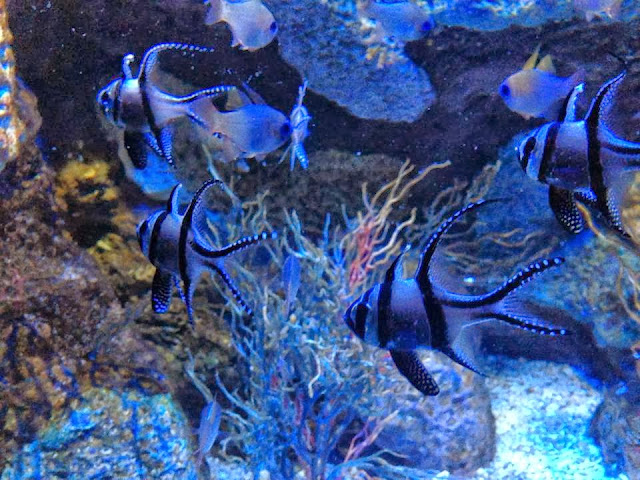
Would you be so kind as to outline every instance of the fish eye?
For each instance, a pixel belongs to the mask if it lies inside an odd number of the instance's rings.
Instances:
[[[277,28],[277,23],[274,21],[273,21],[270,26],[269,29],[272,34],[274,34],[277,32],[278,26]]]
[[[280,128],[280,132],[281,138],[285,139],[289,137],[290,136],[292,132],[292,128],[290,123],[286,121]]]
[[[500,95],[504,97],[508,97],[510,94],[510,90],[509,86],[505,83],[503,83],[500,87]]]
[[[428,32],[433,28],[433,24],[431,20],[426,20],[421,26],[421,31],[424,32]]]

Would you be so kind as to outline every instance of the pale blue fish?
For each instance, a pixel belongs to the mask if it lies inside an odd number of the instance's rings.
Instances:
[[[199,446],[197,452],[198,455],[196,465],[198,467],[202,464],[204,457],[208,454],[215,443],[218,436],[222,413],[222,409],[219,403],[215,399],[206,405],[201,412],[200,423],[198,430]]]
[[[299,87],[297,103],[292,110],[290,116],[290,120],[292,127],[291,142],[283,154],[281,161],[288,155],[290,156],[290,170],[293,171],[297,159],[303,169],[308,169],[308,158],[303,143],[308,135],[308,125],[311,118],[306,107],[302,104],[308,83],[304,81],[303,85]]]
[[[266,104],[260,96],[246,85],[244,85],[245,93],[238,89],[230,92],[225,111],[215,109],[207,121],[210,126],[210,133],[222,138],[223,154],[226,161],[248,158],[255,158],[261,161],[268,154],[276,150],[290,138],[292,131],[291,123],[286,115]]]
[[[205,21],[208,26],[222,21],[228,24],[232,34],[232,47],[238,46],[241,50],[255,51],[271,43],[278,31],[277,23],[272,13],[260,0],[208,0],[204,2],[210,6]]]
[[[371,37],[367,38],[368,43],[380,42],[387,39],[406,42],[420,39],[433,30],[435,24],[431,15],[417,5],[407,0],[363,0],[357,4],[358,13],[362,16],[375,21],[375,29]]]
[[[539,46],[538,46],[521,70],[509,76],[499,87],[499,93],[508,108],[526,118],[543,118],[552,120],[556,118],[564,100],[574,87],[582,82],[585,74],[582,68],[569,77],[560,77],[556,75],[551,57],[547,54],[538,64]]]
[[[289,313],[292,303],[295,299],[300,286],[301,265],[299,259],[294,255],[289,255],[284,262],[282,273],[282,280],[285,290],[285,312]]]

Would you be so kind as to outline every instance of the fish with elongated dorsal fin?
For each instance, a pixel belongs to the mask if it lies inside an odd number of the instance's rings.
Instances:
[[[414,278],[403,279],[402,258],[406,250],[397,257],[387,271],[383,282],[366,291],[349,307],[344,316],[345,323],[359,338],[365,342],[390,351],[391,357],[399,371],[409,380],[411,384],[425,395],[438,395],[439,386],[421,362],[416,352],[418,348],[433,348],[444,353],[456,362],[478,373],[468,335],[470,327],[491,321],[495,321],[542,335],[554,336],[568,334],[568,330],[548,324],[529,311],[513,296],[514,292],[539,274],[563,263],[563,258],[547,259],[532,263],[490,293],[475,296],[452,293],[436,282],[431,271],[431,263],[439,242],[455,220],[464,214],[492,201],[481,200],[468,205],[451,216],[433,233],[427,242]]]
[[[312,118],[303,103],[308,83],[304,81],[302,86],[299,87],[297,101],[292,110],[289,117],[291,125],[291,141],[281,158],[281,162],[288,154],[290,158],[290,170],[293,171],[296,160],[300,163],[301,167],[306,170],[309,164],[308,156],[304,147],[304,141],[308,135],[308,124]]]
[[[634,171],[640,171],[640,144],[625,140],[615,135],[608,125],[617,90],[625,76],[624,72],[602,85],[583,120],[576,120],[576,106],[577,98],[584,88],[583,84],[576,86],[566,98],[557,120],[539,127],[524,139],[518,149],[519,162],[529,177],[549,186],[549,203],[557,219],[568,232],[579,233],[585,228],[585,222],[576,204],[576,200],[587,204],[602,214],[610,227],[622,236],[628,236],[623,227],[619,210],[625,182],[625,174]]]
[[[124,55],[122,63],[122,75],[100,90],[97,96],[97,102],[108,121],[124,130],[124,143],[132,164],[139,169],[145,168],[147,161],[147,149],[151,149],[159,156],[163,157],[169,164],[173,165],[172,144],[173,133],[171,123],[179,118],[186,117],[196,124],[206,129],[205,119],[210,116],[210,111],[213,107],[211,100],[236,88],[231,86],[217,86],[197,91],[187,96],[174,96],[159,89],[154,83],[151,77],[159,54],[170,49],[185,52],[214,52],[210,48],[180,43],[162,43],[154,46],[146,51],[139,68],[139,76],[134,76],[131,67],[134,58],[132,54]]]
[[[571,76],[564,78],[556,75],[551,56],[547,55],[538,62],[540,46],[538,46],[524,65],[523,69],[509,76],[500,86],[498,92],[509,109],[519,114],[527,119],[541,117],[551,120],[556,118],[562,101],[575,85],[581,83],[584,76],[584,71],[580,69]]]
[[[172,293],[172,285],[175,285],[186,305],[190,322],[193,326],[193,312],[192,301],[196,285],[202,273],[208,271],[218,276],[229,289],[235,300],[249,315],[253,315],[252,310],[244,300],[239,290],[226,272],[223,264],[225,257],[269,238],[274,238],[277,234],[264,232],[243,238],[218,250],[209,245],[205,235],[198,226],[203,224],[204,209],[203,196],[210,187],[223,183],[218,180],[209,180],[197,191],[183,214],[179,214],[179,196],[181,184],[176,185],[171,193],[166,210],[157,211],[139,224],[137,230],[137,235],[141,250],[157,269],[152,284],[152,305],[155,313],[164,313],[169,309]]]

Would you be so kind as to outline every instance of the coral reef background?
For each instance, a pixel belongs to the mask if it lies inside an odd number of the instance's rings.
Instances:
[[[640,29],[634,2],[624,2],[621,22],[587,22],[563,2],[446,2],[435,2],[433,10],[439,28],[433,36],[390,50],[383,44],[372,59],[352,1],[288,0],[270,5],[281,24],[278,40],[255,54],[231,50],[227,28],[204,26],[204,6],[185,0],[24,2],[0,2],[4,117],[1,129],[0,190],[0,464],[3,479],[50,478],[208,478],[211,470],[234,478],[492,478],[640,478],[639,363],[634,354],[640,332],[636,256],[594,233],[572,240],[557,228],[542,191],[526,181],[514,156],[512,137],[539,124],[511,114],[495,91],[504,77],[518,69],[539,41],[565,75],[582,66],[588,72],[585,98],[626,64],[629,74],[619,107],[625,138],[638,139],[637,123],[628,120],[640,109]],[[208,200],[212,210],[212,237],[219,241],[263,230],[280,229],[280,240],[230,263],[252,305],[262,306],[252,326],[209,278],[198,287],[195,328],[190,330],[183,305],[175,300],[166,316],[151,313],[148,298],[153,269],[137,248],[135,223],[160,204],[126,179],[115,142],[105,135],[94,102],[97,89],[120,70],[121,55],[133,51],[138,58],[151,43],[174,40],[214,46],[215,54],[186,58],[170,55],[160,61],[170,81],[197,86],[248,81],[273,107],[289,112],[304,77],[311,83],[305,102],[313,116],[308,172],[289,171],[276,154],[242,174],[232,165],[217,165],[241,203],[232,207],[224,194]],[[567,266],[531,288],[531,299],[574,335],[550,344],[520,332],[486,328],[476,340],[487,357],[487,379],[430,352],[423,357],[444,391],[435,400],[419,398],[395,371],[387,355],[355,344],[339,318],[355,292],[375,282],[404,243],[418,244],[451,211],[480,197],[518,197],[505,209],[481,212],[474,223],[463,224],[446,244],[442,264],[472,292],[503,281],[520,264],[555,252],[568,257]],[[206,465],[195,466],[196,437],[192,433],[205,401],[183,371],[191,353],[199,376],[217,395],[224,408],[221,437]],[[193,191],[209,174],[209,144],[182,131],[177,151],[190,162],[178,166],[174,177]],[[292,254],[303,266],[302,286],[296,299],[287,299],[280,268]],[[382,69],[378,66],[382,53],[393,60]],[[624,211],[632,218],[635,202]]]

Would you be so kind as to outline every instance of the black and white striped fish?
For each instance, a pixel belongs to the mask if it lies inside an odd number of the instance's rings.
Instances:
[[[203,204],[203,196],[210,187],[222,184],[217,180],[209,180],[198,190],[182,215],[179,212],[179,196],[181,184],[176,185],[171,193],[166,210],[157,211],[139,224],[137,230],[137,236],[142,251],[157,269],[152,284],[152,305],[155,313],[165,313],[170,306],[173,283],[176,287],[186,305],[190,322],[193,326],[193,313],[192,300],[199,277],[206,271],[216,274],[228,287],[236,301],[249,315],[253,314],[251,309],[243,299],[240,292],[224,269],[223,260],[229,255],[269,238],[275,238],[276,234],[266,232],[243,238],[220,249],[212,248],[198,225],[205,225],[205,208]],[[181,289],[179,279],[183,286]]]
[[[491,321],[497,321],[542,335],[565,335],[569,331],[545,323],[530,312],[511,294],[539,274],[563,263],[564,259],[558,257],[533,263],[513,276],[498,288],[487,294],[476,296],[451,293],[432,279],[431,264],[437,245],[454,221],[465,213],[489,202],[481,200],[465,207],[447,219],[429,239],[423,251],[421,260],[414,277],[409,279],[402,279],[402,252],[395,260],[387,271],[383,283],[376,285],[367,291],[349,307],[344,316],[346,324],[359,338],[367,343],[389,350],[396,367],[416,388],[426,395],[437,395],[440,389],[417,355],[416,349],[428,347],[441,351],[458,363],[476,372],[473,351],[467,328]]]
[[[172,152],[172,122],[179,118],[186,117],[208,131],[207,120],[214,110],[211,99],[232,90],[232,86],[218,86],[197,91],[187,96],[174,96],[159,89],[154,83],[151,77],[157,61],[158,54],[167,50],[176,50],[186,52],[212,52],[212,49],[183,43],[162,43],[154,46],[146,51],[139,68],[138,77],[134,76],[131,67],[134,58],[132,54],[124,55],[122,63],[122,75],[112,81],[98,93],[97,100],[102,112],[110,122],[124,130],[124,143],[134,167],[141,169],[146,166],[147,148],[151,148],[156,154],[166,159],[170,164],[174,164]]]
[[[584,120],[576,120],[576,98],[583,90],[583,84],[577,85],[566,98],[558,120],[544,125],[536,130],[522,142],[518,149],[519,161],[528,176],[549,186],[549,203],[556,217],[565,229],[573,233],[579,233],[585,228],[585,222],[576,205],[577,200],[589,205],[602,214],[609,226],[623,236],[627,236],[622,224],[619,210],[626,172],[640,169],[640,144],[621,139],[614,134],[607,125],[610,117],[617,89],[625,76],[625,71],[602,86],[593,100]]]

